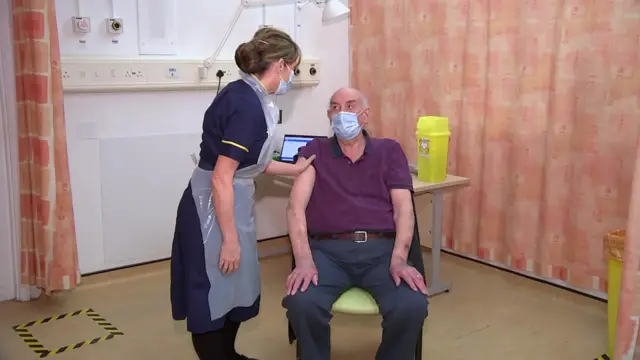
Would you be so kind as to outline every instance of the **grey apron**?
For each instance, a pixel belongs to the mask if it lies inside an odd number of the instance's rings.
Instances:
[[[257,237],[254,218],[254,197],[255,187],[254,178],[263,173],[271,161],[276,144],[275,133],[279,110],[255,77],[241,73],[241,78],[254,89],[262,104],[268,131],[268,136],[261,150],[257,164],[236,170],[233,181],[234,195],[234,213],[237,233],[241,250],[240,263],[239,268],[230,275],[224,275],[218,267],[222,242],[221,230],[217,221],[212,199],[212,171],[205,170],[198,167],[194,170],[191,180],[192,195],[196,206],[201,226],[204,248],[206,270],[211,286],[208,296],[209,307],[212,320],[220,318],[236,307],[247,307],[252,305],[260,294],[260,278],[257,245]]]

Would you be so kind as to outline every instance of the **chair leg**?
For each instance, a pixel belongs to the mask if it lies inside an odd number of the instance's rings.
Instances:
[[[416,345],[415,356],[415,360],[422,360],[422,351],[423,333],[423,329],[421,328],[419,332],[419,337]]]
[[[296,340],[296,359],[299,360],[300,358],[300,350],[299,341]]]

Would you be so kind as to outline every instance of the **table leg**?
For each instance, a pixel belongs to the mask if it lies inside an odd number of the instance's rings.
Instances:
[[[430,296],[434,296],[451,290],[451,282],[443,282],[440,278],[441,257],[442,229],[443,193],[439,191],[436,191],[432,193],[433,210],[432,235],[432,247],[431,251],[432,255],[431,274],[431,280],[429,284],[428,291]]]

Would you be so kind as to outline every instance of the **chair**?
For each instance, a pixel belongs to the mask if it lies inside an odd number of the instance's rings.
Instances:
[[[376,302],[370,294],[362,289],[355,287],[343,293],[333,304],[332,309],[332,313],[342,313],[360,315],[376,315],[380,313]],[[422,255],[418,226],[418,221],[415,206],[415,202],[412,197],[414,216],[415,221],[413,238],[408,255],[408,261],[426,280],[426,277]],[[421,328],[415,350],[415,360],[422,360],[422,340],[423,330]],[[297,339],[290,323],[289,322],[288,329],[289,343],[292,344]],[[299,347],[296,343],[296,358],[299,359]],[[295,259],[292,255],[292,269],[295,268]]]

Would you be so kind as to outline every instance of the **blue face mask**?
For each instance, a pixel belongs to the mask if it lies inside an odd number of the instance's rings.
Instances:
[[[278,88],[275,93],[277,95],[282,95],[286,93],[291,89],[294,75],[294,71],[290,69],[290,74],[289,79],[288,81],[284,81],[281,74],[280,77],[280,82]],[[288,69],[288,64],[287,67]]]
[[[341,112],[331,117],[331,125],[335,135],[340,139],[345,140],[350,140],[354,138],[359,134],[363,127],[358,123],[358,114],[349,112]]]

